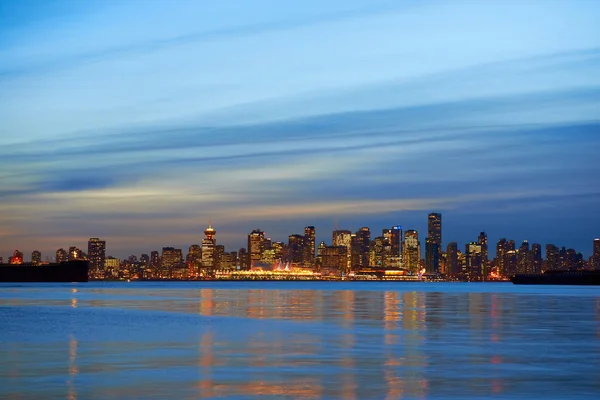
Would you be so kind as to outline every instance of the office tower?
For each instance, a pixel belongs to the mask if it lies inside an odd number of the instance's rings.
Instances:
[[[153,271],[154,274],[158,276],[158,274],[161,268],[161,261],[160,256],[158,251],[152,251],[150,255],[150,266]]]
[[[593,242],[593,254],[592,258],[593,262],[592,263],[592,267],[595,269],[600,269],[600,238],[596,238]]]
[[[517,253],[517,273],[521,274],[528,273],[532,269],[529,265],[530,258],[529,253],[530,250],[528,241],[524,240]]]
[[[425,266],[427,274],[433,274],[438,273],[439,269],[440,261],[439,263],[440,252],[438,247],[438,243],[432,238],[428,237],[426,239],[426,262]]]
[[[316,238],[316,232],[314,226],[306,226],[304,232],[304,242],[303,253],[304,251],[303,258],[303,262],[306,266],[310,266],[310,267],[314,266],[315,262]]]
[[[516,246],[514,240],[509,240],[506,245],[505,264],[506,271],[507,275],[505,276],[510,277],[516,274],[517,270],[517,255]]]
[[[358,263],[357,267],[362,268],[369,266],[369,251],[371,239],[370,234],[370,229],[367,227],[362,227],[355,234],[356,238],[355,240],[358,247],[357,248]],[[352,243],[350,247],[354,247]],[[351,250],[354,251],[354,248]]]
[[[430,213],[428,216],[428,235],[426,241],[426,271],[429,273],[436,273],[439,269],[439,262],[441,254],[442,244],[442,215],[439,213]]]
[[[261,262],[262,254],[264,247],[264,233],[258,229],[254,229],[248,236],[248,251],[249,263],[248,267],[251,267],[255,264]]]
[[[418,236],[418,232],[415,230],[407,230],[404,234],[404,268],[415,275],[420,269],[420,261],[421,253],[420,244]]]
[[[88,258],[91,271],[101,271],[104,267],[104,263],[106,255],[106,242],[101,240],[98,238],[90,238],[88,242]]]
[[[31,263],[34,265],[40,265],[41,263],[41,252],[34,250],[31,255]]]
[[[288,248],[287,246],[288,251],[287,260],[293,263],[302,263],[302,260],[304,251],[304,236],[296,234],[288,236]]]
[[[446,274],[450,276],[456,276],[460,274],[461,270],[458,258],[458,246],[457,242],[450,242],[447,247],[446,254]]]
[[[272,243],[271,247],[273,251],[273,255],[276,261],[277,260],[281,259],[284,257],[285,247],[286,247],[284,242],[278,241]]]
[[[528,266],[530,268],[529,273],[541,273],[543,260],[542,257],[541,244],[534,243],[531,248]]]
[[[507,249],[507,241],[505,238],[501,238],[497,243],[496,248],[496,254],[495,263],[497,270],[498,275],[503,277],[507,277],[506,257]]]
[[[561,258],[562,264],[562,269],[569,270],[578,269],[578,257],[576,252],[573,248],[567,249],[563,246],[560,251]]]
[[[485,280],[487,279],[489,274],[489,262],[488,241],[487,236],[485,232],[481,232],[478,238],[478,242],[481,246],[482,256],[482,274]]]
[[[466,256],[466,270],[470,277],[470,280],[485,280],[483,261],[482,252],[482,247],[480,243],[476,242],[471,242],[466,245],[465,258]]]
[[[162,247],[161,264],[161,268],[163,277],[171,277],[173,271],[181,266],[183,259],[182,250],[171,247]]]
[[[559,270],[561,267],[560,252],[558,247],[553,244],[546,244],[545,248],[546,250],[546,259],[544,264],[544,270]]]
[[[347,248],[344,246],[318,246],[321,247],[319,256],[321,261],[320,267],[322,275],[333,275],[337,276],[348,272],[347,267]]]
[[[352,266],[352,239],[353,233],[349,230],[334,230],[332,233],[332,246],[342,246],[346,247],[347,251],[347,267],[349,270]]]
[[[238,265],[242,270],[250,268],[249,267],[249,255],[246,249],[247,248],[240,248],[238,251]]]
[[[221,269],[223,266],[224,257],[225,253],[225,249],[224,245],[216,245],[214,249],[214,258],[213,267],[216,269]]]
[[[317,248],[317,250],[316,263],[319,268],[322,266],[323,259],[322,258],[324,253],[327,246],[326,246],[325,242],[321,241]]]
[[[201,265],[202,259],[202,249],[200,245],[194,244],[189,247],[188,252],[186,256],[186,263],[198,267]]]
[[[384,229],[384,237],[388,238],[390,247],[389,256],[389,266],[393,268],[404,268],[403,255],[403,240],[402,242],[403,236],[402,226],[397,225],[389,229]]]
[[[380,236],[373,239],[370,244],[369,255],[369,266],[374,267],[382,268],[387,266],[385,263],[385,253],[387,240],[382,236]]]

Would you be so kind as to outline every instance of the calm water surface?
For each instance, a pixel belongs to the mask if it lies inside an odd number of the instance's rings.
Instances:
[[[600,287],[515,286],[510,284],[426,283],[265,282],[261,283],[148,283],[120,283],[54,284],[0,284],[0,399],[53,398],[69,399],[178,398],[337,398],[360,399],[600,399]]]

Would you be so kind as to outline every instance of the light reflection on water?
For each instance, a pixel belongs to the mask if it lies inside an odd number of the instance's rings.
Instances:
[[[234,284],[91,284],[83,285],[38,285],[0,286],[0,398],[172,398],[265,397],[374,399],[439,398],[597,398],[600,394],[600,291],[588,288],[522,288],[510,285],[410,284],[369,285],[279,284],[254,285]]]

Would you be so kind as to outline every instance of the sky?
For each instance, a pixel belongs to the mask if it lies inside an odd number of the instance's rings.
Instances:
[[[318,241],[330,242],[333,228],[356,230],[369,225],[373,237],[394,224],[419,231],[423,243],[429,211],[443,213],[443,245],[456,240],[461,248],[485,230],[492,244],[501,238],[573,247],[588,257],[600,231],[600,1],[509,0],[490,1],[343,0],[285,2],[273,0],[124,0],[26,0],[0,3],[0,255],[7,259],[14,249],[52,256],[59,247],[77,246],[86,250],[89,236],[107,240],[107,254],[124,257],[172,246],[185,249],[201,241],[209,220],[217,231],[216,240],[230,252],[246,245],[247,234],[258,227],[274,240],[285,240],[308,225],[316,226]]]

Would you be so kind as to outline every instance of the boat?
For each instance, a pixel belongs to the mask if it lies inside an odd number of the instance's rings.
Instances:
[[[600,285],[600,270],[550,270],[540,274],[517,274],[510,279],[514,284],[527,284],[550,285]]]
[[[59,263],[37,265],[29,264],[0,264],[0,282],[88,282],[88,275],[89,265],[88,261],[77,260]]]

